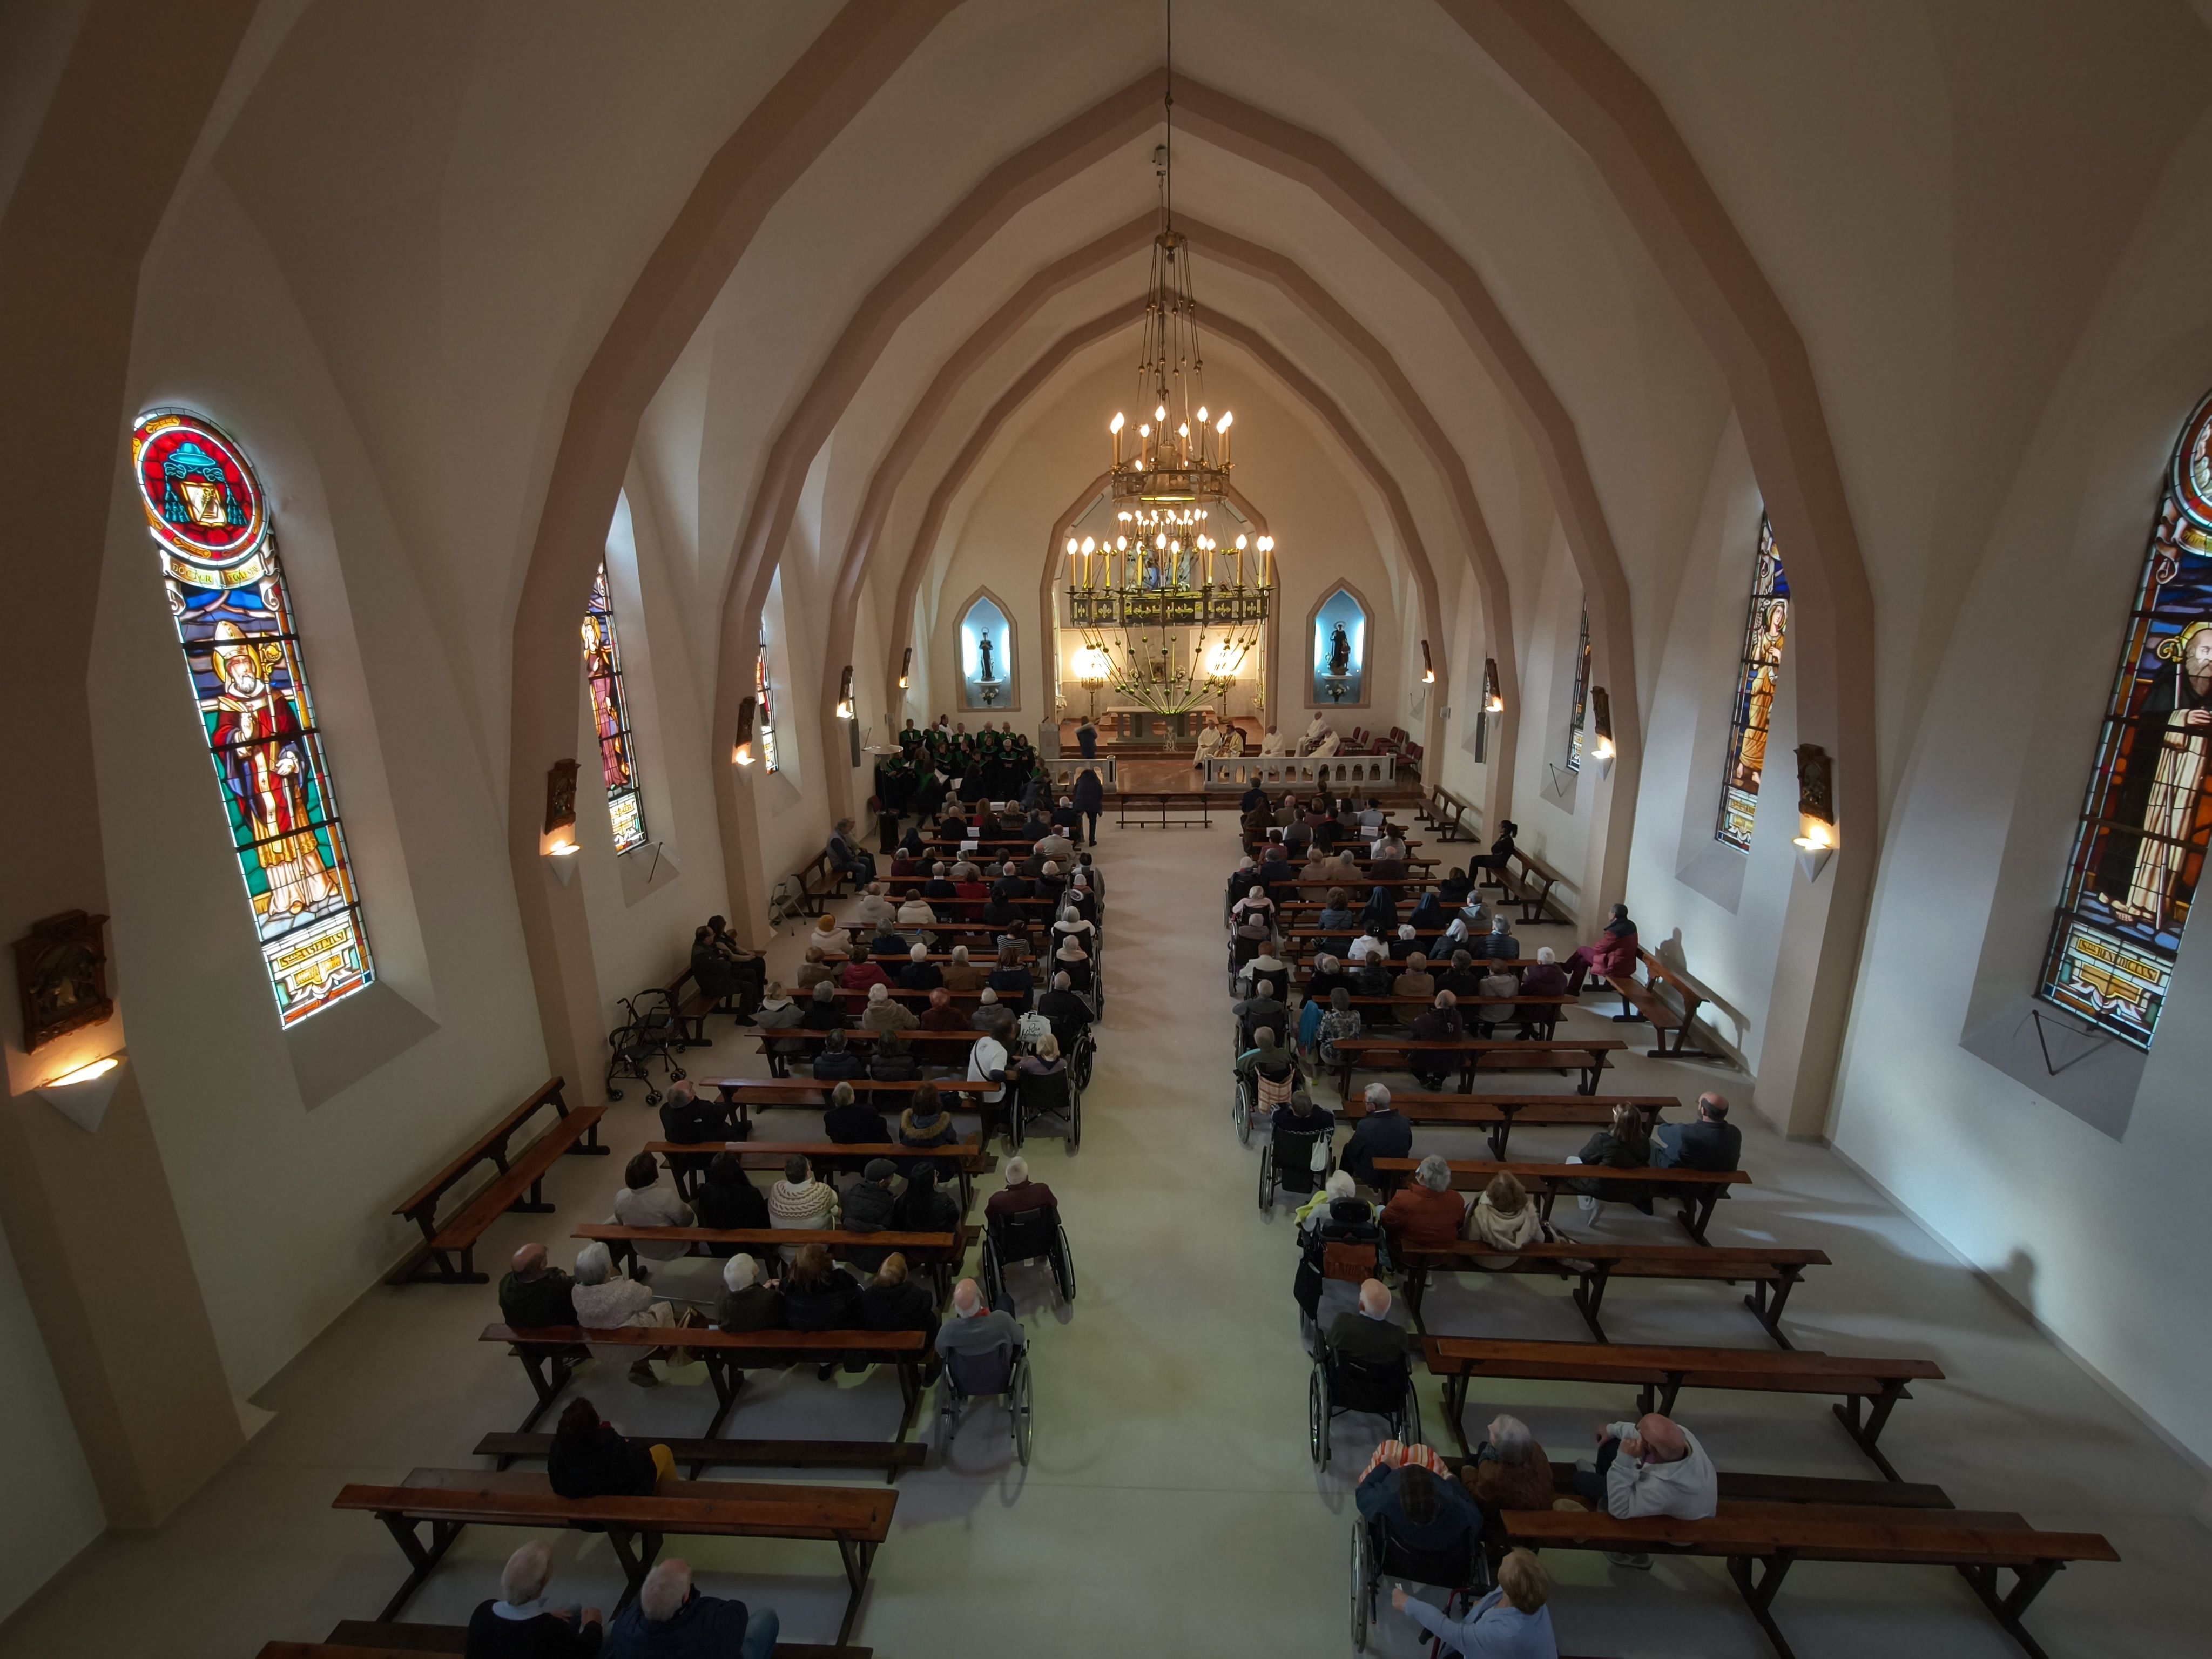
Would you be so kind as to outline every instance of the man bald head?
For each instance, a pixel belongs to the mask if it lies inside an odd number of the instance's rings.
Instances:
[[[1678,1462],[1688,1454],[1688,1443],[1681,1429],[1668,1417],[1655,1413],[1646,1414],[1638,1419],[1637,1426],[1637,1455],[1642,1461],[1664,1462]]]
[[[548,1258],[547,1249],[542,1243],[526,1243],[515,1251],[511,1260],[512,1270],[525,1282],[535,1281],[544,1271]]]
[[[1377,1279],[1369,1279],[1362,1282],[1359,1293],[1359,1306],[1362,1313],[1371,1318],[1382,1319],[1388,1317],[1392,1304],[1392,1295],[1387,1285]]]

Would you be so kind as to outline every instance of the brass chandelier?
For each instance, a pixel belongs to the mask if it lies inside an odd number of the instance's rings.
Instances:
[[[1068,617],[1085,639],[1078,678],[1094,690],[1102,684],[1154,714],[1179,715],[1224,694],[1256,651],[1261,654],[1258,693],[1264,708],[1264,634],[1274,580],[1273,537],[1237,534],[1226,546],[1213,533],[1230,489],[1231,412],[1212,416],[1204,398],[1202,356],[1188,240],[1173,228],[1171,186],[1171,54],[1166,142],[1154,151],[1160,206],[1138,369],[1139,403],[1151,402],[1151,416],[1129,434],[1124,412],[1112,417],[1110,491],[1118,524],[1113,539],[1068,537]]]

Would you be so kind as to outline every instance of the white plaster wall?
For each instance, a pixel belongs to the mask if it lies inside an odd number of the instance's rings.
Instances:
[[[1583,867],[1598,780],[1569,772],[1566,766],[1583,589],[1561,536],[1555,531],[1550,559],[1543,568],[1540,586],[1521,611],[1521,703],[1517,711],[1509,707],[1504,718],[1519,720],[1512,817],[1520,830],[1519,844],[1537,855],[1561,878],[1557,889],[1565,909],[1579,917],[1583,902],[1577,877]]]
[[[0,1504],[0,1620],[4,1618],[105,1529],[105,1516],[64,1400],[3,1232],[0,1234],[0,1420],[9,1425],[0,1474],[7,1501]]]

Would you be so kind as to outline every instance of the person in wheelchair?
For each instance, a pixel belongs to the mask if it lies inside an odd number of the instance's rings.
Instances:
[[[1340,1169],[1331,1173],[1321,1187],[1294,1214],[1302,1243],[1310,1242],[1323,1230],[1364,1229],[1372,1234],[1380,1216],[1377,1206],[1358,1196],[1356,1180],[1348,1173]]]
[[[1037,1210],[1057,1211],[1057,1198],[1048,1184],[1032,1180],[1026,1159],[1018,1155],[1008,1161],[1004,1170],[1005,1186],[988,1200],[985,1212],[987,1223]]]
[[[1409,1351],[1407,1330],[1390,1321],[1393,1301],[1390,1291],[1380,1279],[1369,1279],[1361,1284],[1358,1309],[1340,1314],[1329,1326],[1326,1340],[1328,1356],[1370,1363],[1404,1362]]]
[[[1285,1031],[1290,1015],[1285,1004],[1276,994],[1279,982],[1262,976],[1254,983],[1251,995],[1234,1004],[1232,1011],[1239,1022],[1238,1030],[1245,1048],[1254,1047],[1256,1031],[1263,1027],[1275,1032]]]
[[[1053,976],[1050,988],[1038,999],[1037,1010],[1051,1024],[1063,1054],[1073,1054],[1079,1034],[1091,1026],[1092,1016],[1088,1004],[1073,990],[1072,976],[1065,972],[1056,972]]]
[[[1552,1581],[1535,1556],[1523,1548],[1509,1552],[1497,1571],[1498,1587],[1474,1603],[1462,1620],[1410,1595],[1402,1584],[1393,1586],[1391,1606],[1449,1648],[1473,1659],[1558,1659],[1558,1648],[1547,1605]]]
[[[1475,1501],[1459,1481],[1443,1472],[1443,1460],[1427,1445],[1409,1446],[1395,1440],[1382,1443],[1357,1486],[1354,1498],[1359,1514],[1369,1522],[1384,1527],[1390,1542],[1427,1554],[1447,1556],[1455,1553],[1472,1560],[1484,1522]]]
[[[976,1280],[969,1277],[958,1281],[952,1296],[952,1316],[940,1326],[934,1346],[940,1358],[987,1353],[1005,1346],[1018,1354],[1025,1349],[1026,1339],[1023,1328],[1012,1315],[989,1308]]]

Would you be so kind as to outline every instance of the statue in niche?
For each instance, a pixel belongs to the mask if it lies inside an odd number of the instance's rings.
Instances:
[[[993,664],[994,647],[991,634],[987,631],[980,635],[978,648],[980,668],[978,678],[980,682],[990,682],[995,678]]]
[[[1351,647],[1346,629],[1340,622],[1333,626],[1328,662],[1328,673],[1334,678],[1348,676],[1351,661]]]

